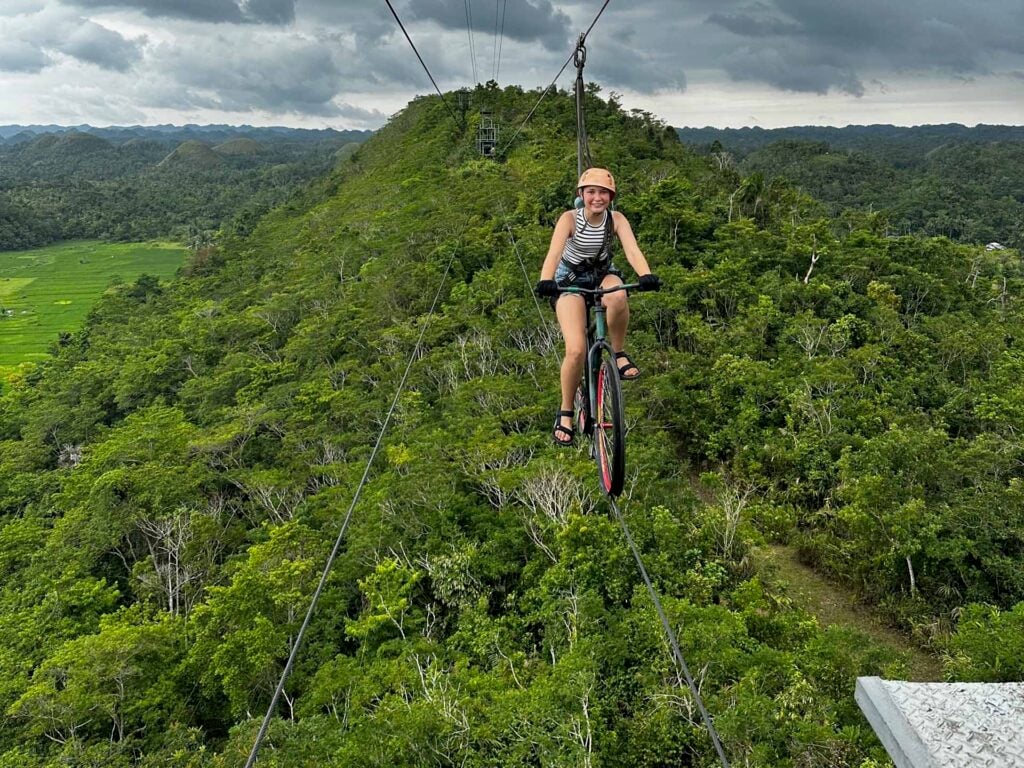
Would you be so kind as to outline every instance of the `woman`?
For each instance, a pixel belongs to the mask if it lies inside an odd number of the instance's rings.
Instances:
[[[581,209],[565,211],[557,222],[536,289],[538,295],[551,297],[565,343],[565,355],[561,367],[561,408],[557,411],[553,431],[554,442],[561,446],[573,445],[573,402],[584,364],[586,352],[586,306],[583,296],[560,292],[563,287],[571,285],[587,288],[608,288],[622,283],[622,274],[611,262],[612,235],[617,236],[628,261],[638,275],[641,290],[659,290],[660,282],[650,269],[625,216],[609,208],[616,193],[615,181],[609,171],[601,168],[589,168],[579,179],[577,193],[584,203]],[[602,299],[607,311],[608,333],[622,380],[639,378],[640,371],[624,350],[629,314],[626,291],[609,294]]]

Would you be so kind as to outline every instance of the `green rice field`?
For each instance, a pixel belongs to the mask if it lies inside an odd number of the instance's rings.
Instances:
[[[20,363],[43,359],[60,332],[77,330],[91,307],[116,277],[129,283],[143,273],[162,278],[172,277],[184,261],[185,248],[173,243],[105,243],[97,241],[75,241],[24,251],[0,252],[0,369],[10,368]]]

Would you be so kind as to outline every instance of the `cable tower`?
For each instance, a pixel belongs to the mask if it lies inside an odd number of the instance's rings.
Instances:
[[[488,109],[482,109],[480,113],[480,122],[477,134],[477,149],[480,154],[485,157],[494,157],[496,152],[496,148],[498,137],[498,129],[493,117],[493,113]]]

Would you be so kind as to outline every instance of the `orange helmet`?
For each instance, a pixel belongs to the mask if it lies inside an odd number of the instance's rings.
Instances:
[[[614,199],[616,192],[615,182],[613,176],[608,170],[601,168],[589,168],[581,174],[577,187],[577,193],[580,194],[583,187],[588,186],[597,186],[607,189],[611,194],[612,199]]]

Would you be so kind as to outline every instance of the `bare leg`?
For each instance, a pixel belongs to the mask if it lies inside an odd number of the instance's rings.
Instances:
[[[556,303],[556,314],[565,343],[565,355],[562,362],[560,378],[561,386],[561,410],[573,411],[575,393],[581,379],[586,356],[586,310],[583,296],[563,294]],[[572,428],[572,418],[563,416],[561,420],[562,425],[568,428]]]
[[[625,291],[607,295],[603,297],[603,303],[607,310],[608,332],[613,351],[618,352],[623,351],[629,319],[629,308]],[[622,284],[622,280],[617,276],[609,274],[602,280],[601,288],[608,288]]]

